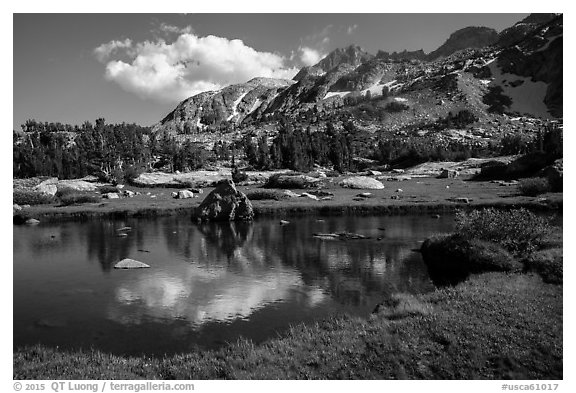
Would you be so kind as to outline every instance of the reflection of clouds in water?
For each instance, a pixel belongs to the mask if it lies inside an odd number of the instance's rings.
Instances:
[[[287,300],[291,295],[291,290],[304,285],[298,273],[294,270],[282,268],[265,271],[254,271],[238,274],[222,269],[211,269],[195,266],[188,266],[182,275],[155,274],[143,275],[134,280],[121,283],[115,293],[115,302],[108,307],[108,318],[124,324],[138,324],[149,318],[156,319],[183,319],[196,326],[211,321],[230,321],[241,318],[248,318],[254,311],[272,303]],[[318,288],[306,288],[306,302],[313,306],[323,301],[326,295]]]
[[[306,293],[307,297],[307,306],[311,308],[318,306],[323,302],[326,300],[327,296],[321,288],[312,288]]]

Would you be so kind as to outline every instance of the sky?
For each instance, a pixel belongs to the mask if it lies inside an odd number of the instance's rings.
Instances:
[[[28,119],[76,124],[103,117],[110,122],[133,122],[143,125],[151,125],[159,121],[182,100],[201,91],[219,89],[229,84],[245,82],[256,76],[292,78],[302,66],[314,64],[333,49],[355,44],[374,54],[379,50],[394,51],[423,49],[427,54],[438,47],[455,31],[466,26],[486,26],[500,31],[525,17],[523,13],[491,14],[267,14],[246,13],[242,14],[13,14],[13,129],[18,129]]]

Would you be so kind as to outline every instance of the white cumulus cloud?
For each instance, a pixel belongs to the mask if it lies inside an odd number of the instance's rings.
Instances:
[[[166,102],[177,102],[203,91],[219,89],[230,84],[245,82],[255,77],[291,78],[298,72],[296,68],[285,66],[286,59],[278,54],[258,51],[246,45],[240,40],[232,40],[211,35],[203,37],[188,33],[180,35],[174,42],[170,43],[160,40],[153,42],[147,41],[131,45],[126,54],[130,60],[108,59],[118,46],[107,52],[107,56],[99,56],[105,49],[98,51],[99,48],[114,47],[116,41],[101,45],[95,51],[96,57],[106,65],[106,78],[120,85],[124,90],[134,93],[144,99],[150,99]]]
[[[116,51],[120,49],[124,49],[131,48],[132,44],[131,40],[127,38],[123,41],[113,40],[107,43],[101,45],[94,49],[94,53],[97,58],[100,62],[104,62]]]
[[[189,34],[193,33],[193,30],[191,26],[181,27],[176,26],[172,25],[163,22],[159,25],[158,29],[163,32],[167,33],[182,34]]]
[[[303,64],[307,66],[311,66],[316,64],[327,55],[318,50],[304,46],[299,47],[300,56],[300,60]]]

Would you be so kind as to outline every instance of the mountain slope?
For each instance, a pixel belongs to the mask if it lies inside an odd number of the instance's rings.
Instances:
[[[252,124],[256,130],[260,125],[273,124],[278,116],[292,119],[338,117],[342,114],[366,122],[366,129],[402,130],[411,128],[434,127],[438,120],[466,110],[478,119],[476,126],[484,130],[498,131],[503,121],[507,122],[505,113],[515,116],[550,118],[563,116],[562,60],[563,24],[561,15],[531,15],[514,26],[498,35],[495,30],[483,27],[469,27],[454,32],[438,49],[423,57],[423,51],[391,53],[381,52],[375,57],[355,45],[335,50],[314,66],[302,68],[292,81],[256,78],[246,83],[229,86],[217,92],[205,92],[185,100],[153,129],[179,134],[202,133],[208,126],[217,127],[221,124],[234,123],[241,131]],[[514,45],[501,45],[514,35]]]
[[[498,33],[493,29],[485,27],[466,27],[451,34],[447,41],[437,49],[427,55],[427,60],[434,60],[440,57],[446,57],[457,51],[469,48],[480,48],[494,44],[498,39]]]
[[[181,134],[188,134],[201,131],[208,126],[219,124],[225,122],[238,123],[251,113],[257,113],[261,106],[265,107],[274,99],[276,95],[294,82],[289,80],[266,78],[255,78],[245,83],[231,85],[220,90],[200,93],[183,101],[153,128],[154,131],[166,131]]]

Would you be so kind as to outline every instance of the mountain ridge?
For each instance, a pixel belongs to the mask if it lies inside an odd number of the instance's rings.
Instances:
[[[386,116],[392,119],[401,118],[404,125],[415,124],[426,107],[431,116],[444,116],[452,110],[469,110],[488,122],[496,113],[515,112],[535,117],[541,116],[553,118],[562,116],[562,17],[555,14],[534,14],[511,26],[530,26],[511,30],[505,29],[500,33],[485,27],[467,27],[453,32],[440,47],[428,54],[422,51],[391,53],[380,51],[374,56],[356,45],[335,49],[315,65],[302,68],[291,81],[266,78],[254,78],[245,83],[228,86],[216,92],[204,92],[183,101],[168,115],[154,126],[154,130],[186,135],[203,132],[207,128],[217,125],[235,129],[272,121],[279,116],[301,117],[307,113],[338,113],[345,109],[347,102],[360,96],[383,97],[392,94],[399,95],[394,99],[411,106],[414,116],[391,114]],[[516,43],[521,32],[523,45],[515,47],[501,46],[513,36]],[[495,103],[503,95],[514,103],[503,106]],[[435,103],[445,103],[431,107],[423,97],[427,97]],[[538,94],[531,102],[523,96],[533,94]],[[385,119],[383,126],[394,121]],[[392,99],[386,98],[386,105]]]

